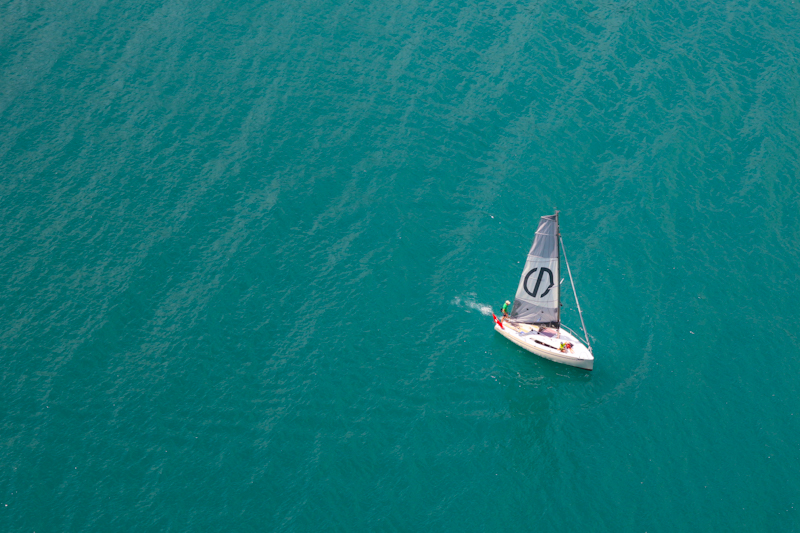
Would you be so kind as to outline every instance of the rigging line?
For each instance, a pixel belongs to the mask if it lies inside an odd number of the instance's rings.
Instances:
[[[559,239],[561,243],[561,249],[564,254],[565,262],[567,266],[569,276],[572,286],[577,308],[579,313],[585,337],[589,351],[592,353],[592,349],[589,340],[588,333],[586,330],[585,325],[580,306],[578,300],[577,293],[574,284],[573,278],[571,272],[563,243],[563,239],[559,235]]]

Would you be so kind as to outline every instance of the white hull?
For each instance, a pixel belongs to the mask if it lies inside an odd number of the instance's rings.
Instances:
[[[503,328],[496,324],[494,329],[499,333],[522,348],[539,356],[552,361],[592,371],[594,358],[591,352],[573,335],[564,329],[555,330],[550,328],[541,328],[527,324],[513,324],[507,321],[503,321]],[[561,343],[571,343],[574,347],[563,352],[559,350]]]

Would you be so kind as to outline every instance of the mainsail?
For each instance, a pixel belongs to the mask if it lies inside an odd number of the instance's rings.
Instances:
[[[558,223],[557,214],[541,217],[532,247],[529,252],[515,298],[511,318],[518,322],[559,327],[560,284],[558,236]]]

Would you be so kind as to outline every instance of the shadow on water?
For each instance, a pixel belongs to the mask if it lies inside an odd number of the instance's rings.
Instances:
[[[531,516],[538,520],[553,504],[548,484],[567,475],[575,469],[570,457],[563,452],[564,435],[573,432],[574,413],[580,410],[593,391],[591,372],[551,362],[522,349],[497,334],[489,344],[496,363],[494,378],[502,388],[502,399],[507,409],[503,433],[503,446],[505,450],[504,468],[508,476],[528,481],[520,485],[524,489],[512,497],[512,505],[523,509],[526,502],[535,501],[539,502],[538,510],[530,510]]]
[[[591,372],[549,361],[514,345],[498,335],[492,342],[492,350],[497,356],[497,364],[502,371],[498,372],[497,381],[503,385],[509,408],[509,414],[513,417],[524,417],[535,416],[545,420],[552,411],[553,405],[559,400],[583,395],[582,391],[575,391],[575,387],[583,389],[583,385],[591,383],[592,376]]]

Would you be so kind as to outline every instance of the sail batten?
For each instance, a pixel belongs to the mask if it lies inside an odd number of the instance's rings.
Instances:
[[[558,229],[557,214],[541,217],[532,246],[528,254],[515,298],[511,318],[518,322],[559,327],[560,283],[560,268],[558,242]]]

